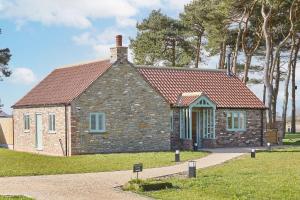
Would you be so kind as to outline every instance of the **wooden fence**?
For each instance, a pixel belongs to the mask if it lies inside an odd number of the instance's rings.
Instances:
[[[0,145],[5,147],[9,147],[13,145],[13,122],[12,118],[0,118]]]

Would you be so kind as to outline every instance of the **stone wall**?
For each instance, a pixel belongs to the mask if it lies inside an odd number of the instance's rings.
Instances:
[[[261,126],[261,110],[255,110],[247,109],[241,110],[246,112],[246,131],[228,131],[226,128],[226,112],[230,110],[227,109],[216,109],[216,124],[215,128],[216,138],[214,139],[202,139],[202,148],[229,147],[238,147],[257,146],[261,145],[262,134],[261,130],[266,128]],[[180,124],[179,109],[174,107],[173,112],[173,120],[174,118],[173,126],[173,130],[171,136],[171,143],[172,149],[183,149],[192,150],[192,140],[184,140],[180,139]],[[263,116],[263,121],[264,127],[266,121],[264,113]]]
[[[11,148],[13,144],[13,122],[12,117],[0,117],[0,147],[6,147]]]
[[[241,110],[246,112],[246,131],[228,131],[226,128],[226,111],[230,111],[227,109],[217,109],[216,112],[216,125],[215,129],[216,137],[216,146],[214,147],[238,147],[257,146],[261,146],[262,134],[261,130],[265,128],[261,126],[261,110],[251,110],[253,109]],[[265,123],[265,115],[264,117],[264,125]]]
[[[65,124],[65,106],[58,106],[56,107],[46,107],[24,108],[17,108],[13,110],[14,130],[14,149],[18,151],[22,151],[53,155],[63,156],[65,151],[66,138],[65,137],[66,133]],[[42,138],[43,150],[36,150],[36,127],[35,122],[36,124],[35,116],[36,112],[42,115]],[[49,133],[49,117],[48,113],[55,113],[56,121],[55,123],[56,127],[56,133]],[[29,114],[30,118],[30,130],[25,132],[24,128],[24,119],[23,117],[25,113]],[[60,138],[62,141],[62,147],[59,141]]]
[[[173,150],[182,149],[182,147],[180,139],[180,112],[178,108],[173,108],[173,129],[171,133],[171,149]]]
[[[71,120],[72,134],[71,138],[72,146],[72,154],[104,153],[117,152],[154,151],[159,151],[170,150],[170,107],[160,95],[158,95],[138,73],[134,67],[128,63],[124,64],[116,63],[91,85],[88,89],[72,102],[72,111]],[[106,133],[91,133],[89,130],[89,112],[101,112],[105,113],[106,119]]]

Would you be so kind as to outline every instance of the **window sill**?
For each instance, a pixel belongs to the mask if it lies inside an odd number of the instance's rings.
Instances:
[[[48,131],[49,134],[56,134],[56,131]]]
[[[245,132],[247,130],[245,129],[226,129],[226,131],[235,132]]]
[[[24,133],[29,133],[31,131],[29,130],[24,130]]]
[[[108,132],[106,131],[94,131],[90,130],[89,133],[92,134],[104,134]]]

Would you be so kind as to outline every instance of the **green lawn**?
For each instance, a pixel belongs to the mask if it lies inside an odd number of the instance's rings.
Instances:
[[[9,195],[5,196],[0,195],[0,200],[32,200],[32,198],[30,198],[23,196],[7,196]]]
[[[152,192],[141,192],[142,194],[159,199],[179,200],[184,199],[194,200],[198,199],[213,200],[232,200],[236,199],[247,200],[264,200],[270,199],[275,200],[288,199],[293,200],[300,199],[300,148],[291,148],[291,149],[274,152],[263,152],[257,153],[257,159],[251,159],[250,154],[226,163],[222,165],[200,170],[198,171],[197,178],[193,179],[172,178],[165,180],[172,183],[177,189],[169,189]]]
[[[125,170],[132,169],[133,163],[143,162],[144,168],[148,168],[166,166],[175,164],[174,159],[174,152],[159,152],[137,153],[128,153],[87,155],[67,157],[58,157],[48,156],[26,153],[18,152],[0,148],[0,176],[26,176],[33,175],[56,174],[76,173],[95,172]],[[201,158],[209,153],[204,152],[181,152],[181,160],[184,161],[192,159]]]
[[[289,134],[286,134],[284,139],[283,140],[283,144],[286,145],[300,145],[300,133],[293,133]]]

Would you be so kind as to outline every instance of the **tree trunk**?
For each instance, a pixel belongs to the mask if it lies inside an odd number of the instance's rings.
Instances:
[[[218,68],[221,69],[221,64],[222,60],[223,52],[222,53],[223,49],[222,46],[223,46],[221,42],[220,45],[220,52],[219,59]]]
[[[176,65],[176,61],[175,63],[176,57],[176,43],[175,38],[172,42],[172,66],[175,67]]]
[[[235,47],[233,54],[232,65],[232,71],[235,75],[237,71],[237,60],[239,48],[240,41],[242,30],[242,26],[241,28],[242,20],[244,19],[245,11],[239,23],[238,35],[237,35]]]
[[[221,69],[224,69],[225,67],[226,53],[226,45],[225,40],[222,44],[222,55],[223,53],[221,63]]]
[[[199,68],[199,62],[201,61],[200,54],[201,47],[202,35],[199,35],[198,38],[197,42],[196,57],[195,68]]]
[[[283,107],[282,115],[283,125],[283,139],[285,135],[286,125],[286,116],[288,103],[289,91],[289,85],[291,73],[292,59],[293,61],[294,44],[291,48],[291,50],[289,58],[288,69],[288,73],[285,82],[284,94]]]
[[[292,77],[292,105],[291,122],[291,131],[292,133],[296,133],[296,93],[295,95],[296,91],[295,89],[296,83],[295,85],[296,70],[297,58],[300,46],[300,40],[299,38],[297,45],[296,44],[294,55],[294,59],[292,65],[292,69],[291,73]]]
[[[280,80],[280,53],[276,59],[275,57],[276,61],[276,67],[275,84],[273,90],[272,107],[272,117],[273,123],[276,123],[277,107],[277,100],[279,88]]]
[[[271,7],[267,13],[266,13],[265,9],[265,5],[263,3],[262,8],[262,15],[264,19],[263,26],[263,34],[265,39],[266,47],[265,63],[264,74],[264,84],[266,88],[267,104],[268,109],[267,116],[269,127],[267,128],[273,128],[272,117],[272,101],[273,87],[270,83],[270,79],[269,72],[270,67],[271,49],[271,38],[269,30],[269,25],[271,14]]]
[[[246,61],[244,67],[244,73],[243,82],[246,84],[248,80],[248,76],[249,68],[251,64],[252,56],[250,55],[246,55]]]
[[[264,84],[263,86],[263,102],[265,105],[266,101],[266,88]]]
[[[224,42],[223,41],[220,45],[220,50],[219,65],[219,69],[223,69],[225,68],[226,52],[226,43]]]

